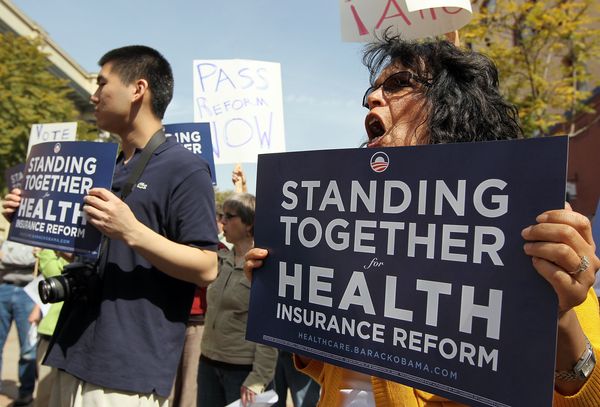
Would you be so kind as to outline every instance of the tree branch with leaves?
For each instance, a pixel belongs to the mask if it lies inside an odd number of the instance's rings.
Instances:
[[[479,2],[479,8],[470,24],[461,31],[462,38],[468,46],[491,57],[496,63],[500,72],[502,90],[508,100],[519,108],[521,122],[526,136],[547,135],[553,126],[571,120],[571,135],[582,130],[575,128],[573,119],[577,113],[594,111],[586,102],[600,82],[590,69],[600,55],[600,30],[593,27],[598,26],[600,9],[596,0],[561,0],[535,1],[499,0],[494,2],[488,1]]]
[[[31,126],[36,123],[65,122],[78,121],[78,139],[97,139],[97,132],[94,126],[80,119],[80,114],[70,96],[72,91],[68,86],[66,80],[58,78],[49,71],[51,64],[46,55],[41,50],[41,41],[18,36],[11,33],[0,33],[0,191],[5,190],[4,170],[25,161]]]

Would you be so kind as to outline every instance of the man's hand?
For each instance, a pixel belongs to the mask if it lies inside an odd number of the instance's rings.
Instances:
[[[57,257],[62,258],[68,262],[72,262],[74,259],[74,253],[59,251],[57,251],[55,252]]]
[[[5,196],[3,204],[3,209],[2,213],[5,218],[10,222],[14,213],[17,211],[21,201],[21,195],[22,191],[18,188],[14,188],[10,193]]]
[[[85,204],[83,209],[87,216],[88,222],[98,229],[102,233],[111,239],[118,239],[127,242],[135,235],[139,222],[127,204],[109,190],[102,188],[92,188],[84,199]]]
[[[92,188],[84,199],[84,209],[89,223],[110,239],[122,240],[131,248],[146,259],[156,268],[172,277],[201,286],[205,286],[216,278],[217,272],[217,257],[214,251],[201,249],[172,241],[149,228],[137,219],[127,204],[111,192],[103,188]]]

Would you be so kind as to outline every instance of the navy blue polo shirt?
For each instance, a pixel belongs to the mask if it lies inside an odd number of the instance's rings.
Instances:
[[[171,277],[155,268],[144,258],[120,240],[111,240],[107,252],[107,259],[99,301],[70,301],[63,307],[46,361],[48,365],[62,369],[82,380],[103,387],[143,394],[154,393],[167,398],[170,394],[183,346],[185,331],[195,289],[194,285]],[[208,164],[182,146],[170,137],[166,142],[157,148],[130,194],[125,200],[139,221],[172,241],[215,251],[218,242],[215,216],[214,195]],[[140,151],[136,151],[134,157],[125,165],[121,156],[117,161],[112,188],[117,196],[138,161]]]

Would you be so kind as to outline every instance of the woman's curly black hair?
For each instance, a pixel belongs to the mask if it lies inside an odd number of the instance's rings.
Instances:
[[[516,107],[506,101],[501,95],[498,88],[498,72],[494,63],[484,55],[473,51],[461,49],[446,41],[438,40],[430,40],[422,42],[406,41],[395,35],[389,35],[386,31],[380,39],[368,45],[364,51],[363,62],[369,70],[372,85],[383,69],[391,65],[400,64],[422,78],[430,79],[431,86],[419,87],[427,102],[428,110],[427,123],[428,144],[479,141],[502,140],[519,138],[523,135],[518,120],[518,113]]]

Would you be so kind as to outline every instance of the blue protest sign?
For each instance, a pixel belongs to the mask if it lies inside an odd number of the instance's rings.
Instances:
[[[593,220],[592,221],[592,232],[594,241],[598,242],[600,238],[600,200],[597,205]],[[600,296],[600,274],[596,272],[596,280],[594,286],[595,291],[598,296]],[[596,245],[596,256],[600,256],[600,245]]]
[[[24,176],[23,171],[24,173],[25,163],[21,163],[16,165],[5,170],[5,182],[9,191],[15,188],[21,189],[23,186]]]
[[[216,186],[216,177],[211,137],[210,123],[186,123],[170,124],[164,125],[166,137],[175,137],[178,142],[188,149],[208,162],[211,173],[212,183]]]
[[[567,137],[375,149],[357,149],[260,155],[258,163],[255,245],[270,250],[262,268],[254,272],[246,338],[329,363],[401,383],[474,406],[552,405],[558,300],[550,285],[533,269],[531,258],[524,254],[521,233],[542,211],[564,207]]]
[[[593,220],[592,221],[592,233],[595,241],[599,241],[600,237],[600,199],[599,201],[596,208],[596,209]],[[600,257],[600,251],[599,244],[596,248],[596,255]]]
[[[91,188],[99,186],[110,190],[118,145],[113,143],[79,142],[47,142],[33,146],[26,162],[22,198],[18,211],[12,219],[8,239],[35,246],[93,256],[97,255],[102,233],[86,222],[83,212],[83,198]]]

